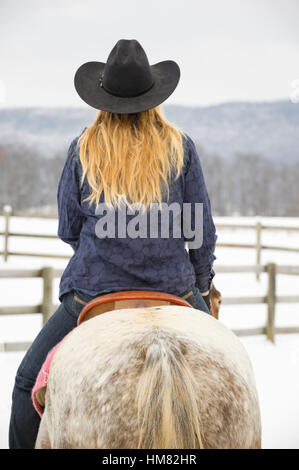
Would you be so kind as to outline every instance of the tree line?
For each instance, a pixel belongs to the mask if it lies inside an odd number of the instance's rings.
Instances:
[[[200,156],[214,215],[225,216],[235,215],[252,216],[258,215],[265,216],[299,216],[299,192],[298,188],[299,176],[299,162],[287,162],[289,160],[273,161],[257,154],[236,154],[230,159],[223,159],[216,155],[208,155],[200,150]]]
[[[275,162],[257,154],[235,154],[231,159],[224,159],[219,155],[209,154],[197,145],[197,149],[199,154],[212,207],[213,214],[220,216],[240,215],[247,216],[255,215],[270,216],[299,216],[299,192],[298,188],[299,176],[299,162],[290,163],[286,158],[282,158],[280,162]],[[29,210],[33,208],[39,210],[45,206],[51,206],[56,211],[56,198],[58,183],[66,157],[66,152],[58,152],[49,159],[31,148],[21,145],[10,144],[0,147],[0,208],[9,203],[15,210]]]

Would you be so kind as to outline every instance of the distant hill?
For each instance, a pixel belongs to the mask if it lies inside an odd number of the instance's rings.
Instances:
[[[286,101],[253,103],[245,102],[234,102],[202,107],[192,107],[168,105],[163,106],[165,117],[171,122],[188,133],[205,152],[212,153],[224,158],[229,158],[237,153],[248,154],[258,154],[274,161],[282,161],[299,162],[299,105]],[[24,143],[49,156],[66,151],[72,139],[80,133],[84,127],[91,125],[97,113],[93,108],[9,108],[0,110],[0,144],[13,143]]]

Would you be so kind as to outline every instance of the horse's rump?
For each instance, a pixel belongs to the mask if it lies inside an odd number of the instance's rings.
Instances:
[[[179,306],[163,306],[146,308],[115,310],[89,320],[72,331],[59,347],[52,361],[47,387],[45,412],[51,448],[135,448],[139,447],[152,448],[191,448],[195,447],[214,448],[260,448],[261,432],[259,408],[253,372],[247,353],[239,339],[225,326],[210,316],[197,310]]]

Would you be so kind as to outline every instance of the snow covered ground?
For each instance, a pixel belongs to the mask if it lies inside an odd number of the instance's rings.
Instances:
[[[299,334],[276,335],[275,344],[268,342],[264,336],[244,337],[240,338],[249,353],[255,373],[260,401],[263,429],[263,448],[299,448]],[[25,352],[0,353],[0,371],[2,379],[0,407],[0,448],[8,448],[7,438],[12,389],[16,370]],[[36,304],[41,303],[42,285],[41,279],[0,279],[0,306]],[[267,275],[262,273],[259,283],[253,274],[216,274],[215,285],[224,297],[239,296],[253,296],[266,295]],[[19,341],[32,341],[41,327],[41,315],[16,315],[14,316],[0,316],[0,342]],[[229,327],[234,329],[264,326],[266,319],[266,305],[222,305],[221,321]],[[72,250],[60,241],[24,238],[10,239],[9,248],[13,250],[71,254]],[[217,272],[217,265],[255,264],[255,251],[249,249],[217,248],[215,267]],[[46,233],[56,234],[57,224],[55,220],[21,219],[12,218],[11,231]],[[38,258],[10,257],[6,264],[1,258],[1,269],[17,267],[22,268],[32,268],[50,265],[63,269],[68,260],[55,260]],[[275,231],[268,230],[263,233],[262,244],[299,247],[299,232]],[[277,304],[276,313],[276,326],[299,326],[299,304]],[[218,242],[255,243],[255,231],[243,229],[224,229],[218,231]],[[269,262],[286,265],[299,265],[299,253],[293,253],[265,250],[262,254],[262,264]],[[299,276],[278,275],[277,280],[277,295],[299,295]],[[284,225],[299,226],[299,219],[261,218],[262,222],[275,225]],[[225,218],[215,217],[215,224],[229,222],[247,224],[255,222],[256,218]],[[56,279],[53,302],[58,303],[58,289],[59,279]],[[0,216],[0,231],[3,231],[3,220]]]

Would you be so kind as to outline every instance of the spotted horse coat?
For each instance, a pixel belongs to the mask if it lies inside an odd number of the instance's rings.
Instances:
[[[197,448],[218,449],[261,448],[261,424],[259,404],[253,369],[246,350],[236,335],[218,320],[197,310],[186,307],[172,305],[145,308],[114,310],[91,319],[76,328],[63,340],[52,360],[45,396],[45,407],[36,444],[36,448]]]

